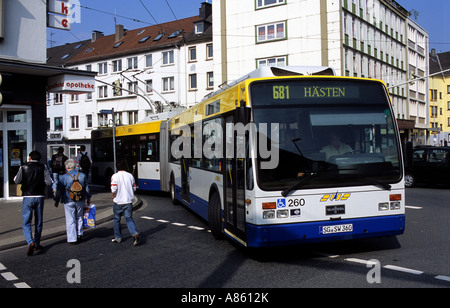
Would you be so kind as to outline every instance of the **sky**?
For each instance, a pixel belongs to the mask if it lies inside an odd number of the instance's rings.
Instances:
[[[47,47],[56,46],[79,41],[89,39],[93,30],[103,31],[105,35],[113,34],[115,23],[124,25],[125,29],[135,29],[152,25],[198,15],[201,4],[204,0],[75,0],[80,2],[81,8],[78,18],[69,31],[47,28]],[[439,52],[450,51],[450,0],[395,0],[408,11],[414,10],[419,13],[416,22],[429,33],[430,49],[434,48]],[[255,1],[253,0],[240,0],[244,1]],[[210,3],[215,0],[209,0]],[[414,16],[410,17],[414,20]]]

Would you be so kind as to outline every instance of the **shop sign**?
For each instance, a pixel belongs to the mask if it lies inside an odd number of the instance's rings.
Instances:
[[[66,74],[56,76],[48,78],[47,90],[48,92],[57,93],[77,94],[95,92],[95,79],[94,77],[74,75]]]

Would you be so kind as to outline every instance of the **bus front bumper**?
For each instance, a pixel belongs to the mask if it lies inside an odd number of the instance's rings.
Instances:
[[[256,226],[258,225],[247,224],[247,247],[265,247],[285,245],[292,245],[308,243],[334,241],[398,235],[403,234],[405,227],[405,215],[394,215],[392,216],[387,216],[351,219],[347,219],[335,221],[326,221],[302,223],[272,225]]]

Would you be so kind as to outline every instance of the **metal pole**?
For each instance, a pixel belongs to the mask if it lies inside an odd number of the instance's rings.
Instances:
[[[114,169],[114,173],[117,173],[116,160],[116,132],[115,117],[114,108],[112,108],[111,111],[112,111],[112,115],[113,125],[112,124],[113,132],[113,155]]]

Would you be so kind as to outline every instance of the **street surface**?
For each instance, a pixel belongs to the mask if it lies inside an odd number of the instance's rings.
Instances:
[[[450,188],[420,187],[406,190],[406,230],[403,235],[396,237],[256,250],[248,250],[237,246],[228,240],[216,241],[208,230],[206,223],[197,216],[182,206],[173,206],[165,194],[140,194],[144,205],[133,214],[141,235],[141,244],[136,248],[122,219],[124,239],[120,244],[112,243],[113,222],[107,222],[94,229],[86,231],[84,241],[78,245],[68,245],[64,236],[45,241],[43,250],[31,257],[27,257],[25,246],[0,252],[0,288],[30,287],[35,288],[105,288],[124,287],[153,288],[183,288],[171,300],[180,303],[187,301],[207,302],[213,298],[199,297],[201,290],[184,288],[232,288],[236,293],[241,288],[254,288],[253,301],[258,298],[271,300],[271,288],[361,288],[450,287]],[[213,300],[225,302],[227,293],[222,290],[204,292],[217,295]]]

